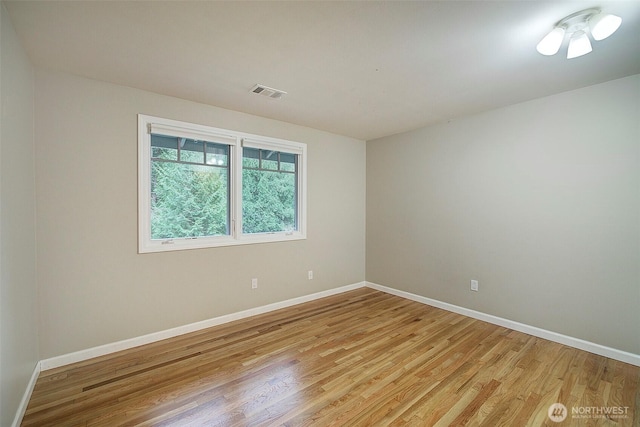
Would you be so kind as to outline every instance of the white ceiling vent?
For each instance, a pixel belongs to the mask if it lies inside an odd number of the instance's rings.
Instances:
[[[274,99],[279,99],[283,97],[287,92],[262,85],[256,84],[251,90],[251,92],[257,94],[265,96]]]

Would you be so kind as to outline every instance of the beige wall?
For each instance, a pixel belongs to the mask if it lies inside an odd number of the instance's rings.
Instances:
[[[38,277],[41,289],[41,359],[364,280],[365,160],[366,155],[367,280],[627,351],[640,353],[637,307],[640,303],[639,101],[639,75],[538,100],[367,143],[359,141],[285,123],[62,74],[38,70],[36,80],[37,199],[38,203]],[[142,255],[136,253],[136,113],[142,113],[309,143],[309,239],[304,241]],[[478,294],[467,290],[471,278],[481,281]],[[260,278],[259,290],[249,289],[252,276]],[[305,278],[309,268],[316,272],[313,282]]]
[[[40,289],[41,355],[43,359],[308,294],[364,281],[365,187],[365,142],[298,126],[101,82],[39,70],[36,74],[36,100],[38,277]],[[308,240],[274,243],[150,254],[137,254],[137,117],[139,113],[308,143]],[[253,276],[259,279],[258,290],[250,290]],[[314,280],[307,280],[307,270],[314,270]]]
[[[0,426],[10,426],[39,357],[38,349],[37,296],[35,265],[35,210],[34,131],[33,70],[17,38],[3,4],[0,4],[1,25],[0,32],[1,57],[0,62],[0,98],[2,109],[0,124],[0,384]]]
[[[532,101],[367,143],[367,277],[369,281],[630,352],[640,354],[640,152],[640,75]],[[479,279],[480,292],[469,292],[469,279]]]

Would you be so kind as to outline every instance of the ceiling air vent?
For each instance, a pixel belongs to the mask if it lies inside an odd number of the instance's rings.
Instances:
[[[283,97],[287,92],[272,88],[263,85],[257,84],[251,89],[251,92],[257,94],[268,97],[274,99],[279,99]]]

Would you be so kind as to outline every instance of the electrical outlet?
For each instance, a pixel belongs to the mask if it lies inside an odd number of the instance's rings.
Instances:
[[[252,289],[257,289],[258,285],[258,280],[257,278],[253,278],[251,282]]]
[[[310,270],[308,272],[308,280],[312,280],[313,278],[313,272],[314,271]]]
[[[473,291],[478,291],[479,289],[479,284],[477,280],[471,280],[470,285],[470,290]]]

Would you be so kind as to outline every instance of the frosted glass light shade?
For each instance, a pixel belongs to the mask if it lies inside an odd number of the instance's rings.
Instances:
[[[536,47],[537,51],[542,54],[547,56],[554,55],[558,52],[562,43],[565,33],[564,28],[556,27],[541,40]]]
[[[586,54],[592,52],[592,48],[587,34],[583,31],[578,31],[574,33],[569,42],[567,57],[569,59],[575,58]]]
[[[608,37],[614,33],[620,26],[622,21],[622,18],[615,15],[601,13],[594,16],[589,20],[589,26],[594,40],[599,41],[604,39]]]

